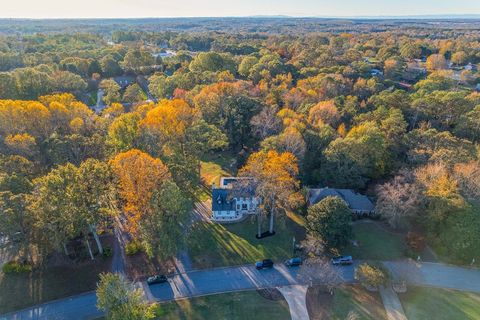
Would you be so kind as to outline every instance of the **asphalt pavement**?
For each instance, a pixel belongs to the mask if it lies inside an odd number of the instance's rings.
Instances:
[[[273,269],[265,270],[257,270],[250,265],[193,271],[171,275],[168,283],[154,285],[150,287],[151,293],[150,297],[160,302],[165,302],[173,300],[205,295],[246,290],[251,290],[303,284],[301,278],[297,277],[298,267],[290,268],[277,264]],[[412,261],[408,262],[383,262],[390,271],[405,274],[409,284],[430,286],[476,292],[480,293],[480,269],[472,269],[433,263],[418,263]],[[36,306],[1,316],[0,320],[28,320],[93,319],[101,314],[96,308],[96,299],[93,292]],[[354,282],[354,266],[338,267],[343,282]]]

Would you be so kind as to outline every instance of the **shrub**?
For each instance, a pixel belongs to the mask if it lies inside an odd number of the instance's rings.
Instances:
[[[10,261],[3,265],[2,270],[5,274],[12,273],[27,273],[32,271],[32,266],[26,263],[21,263],[14,261]]]
[[[381,285],[385,284],[387,280],[387,273],[382,267],[375,265],[367,263],[363,263],[355,269],[355,279],[359,281],[363,285],[368,288],[377,288]]]
[[[105,247],[103,251],[103,257],[107,258],[112,256],[113,252],[111,247]]]
[[[140,242],[136,241],[132,241],[128,243],[127,243],[125,247],[125,251],[126,255],[134,255],[140,252],[143,248]]]
[[[412,232],[408,232],[406,239],[407,244],[412,250],[416,252],[420,252],[424,249],[425,245],[425,238],[417,234]]]

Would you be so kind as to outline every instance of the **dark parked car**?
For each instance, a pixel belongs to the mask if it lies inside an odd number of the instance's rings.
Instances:
[[[167,282],[167,277],[164,275],[156,275],[149,277],[147,280],[147,282],[149,285],[163,283]]]
[[[285,265],[289,267],[298,266],[300,266],[303,262],[301,258],[300,257],[296,257],[285,261]]]
[[[353,262],[353,260],[351,256],[338,256],[340,257],[335,257],[331,259],[333,265],[351,265]]]
[[[255,265],[256,269],[260,270],[263,269],[268,268],[272,268],[274,264],[272,260],[268,259],[264,259],[264,260],[256,262]]]

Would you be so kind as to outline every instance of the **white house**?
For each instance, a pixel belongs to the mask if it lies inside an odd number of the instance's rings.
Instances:
[[[249,215],[255,215],[257,212],[257,207],[260,203],[260,199],[254,195],[254,191],[244,185],[248,184],[241,184],[242,180],[247,180],[252,178],[222,177],[218,188],[214,185],[212,189],[212,215],[211,220],[217,222],[234,222],[241,221]]]

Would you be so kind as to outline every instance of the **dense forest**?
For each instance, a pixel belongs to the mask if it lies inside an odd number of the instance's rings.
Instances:
[[[317,19],[252,19],[137,21],[92,21],[0,22],[0,115],[0,235],[12,240],[13,248],[28,263],[40,264],[57,252],[69,254],[68,241],[82,238],[93,259],[89,238],[95,239],[100,253],[104,251],[97,235],[121,221],[127,233],[151,256],[170,258],[182,247],[182,231],[202,183],[199,170],[201,158],[220,153],[234,157],[239,174],[258,177],[263,183],[258,189],[265,200],[265,210],[306,212],[304,196],[306,187],[323,186],[354,189],[375,198],[377,212],[395,228],[405,228],[423,234],[434,248],[465,263],[480,255],[480,71],[480,32],[474,23],[402,21],[377,22],[361,21],[339,22]]]

